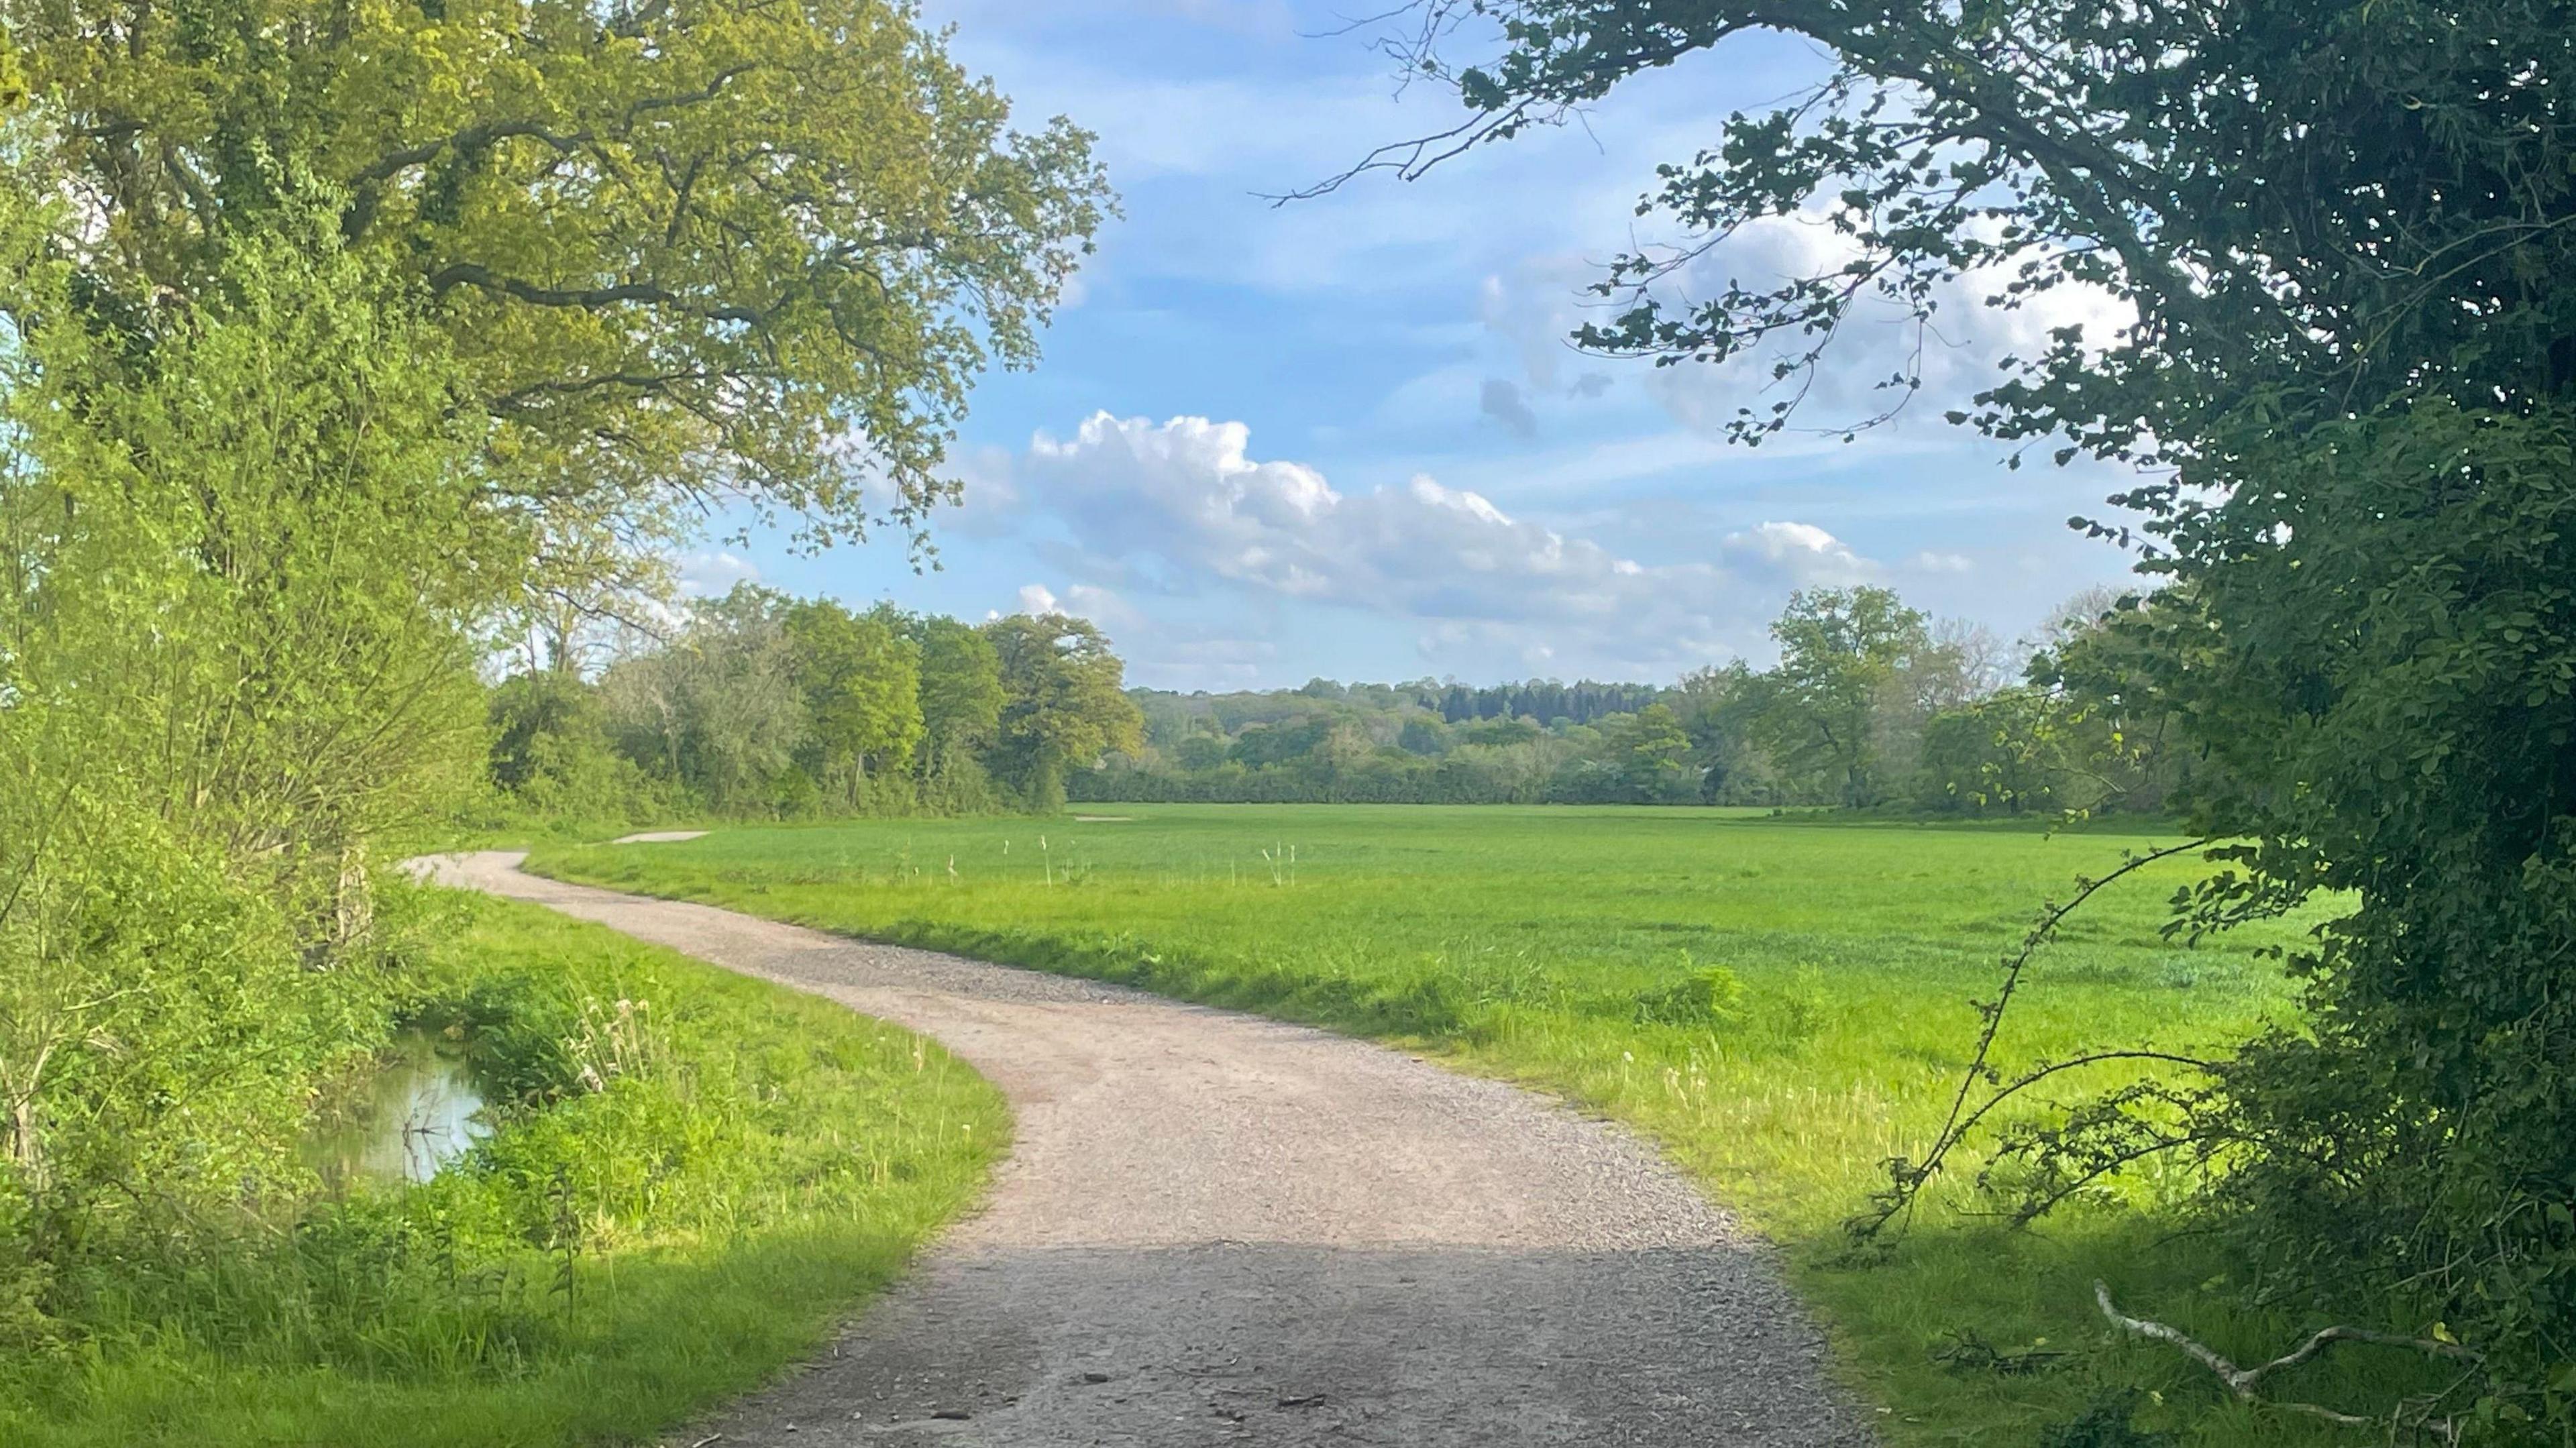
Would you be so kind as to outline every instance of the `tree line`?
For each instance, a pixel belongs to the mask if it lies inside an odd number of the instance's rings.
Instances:
[[[1879,808],[1974,815],[2167,810],[2192,773],[2189,752],[2170,746],[2169,720],[2125,703],[2120,642],[2107,624],[2119,595],[2098,588],[2062,605],[2011,671],[2005,647],[1984,629],[1933,620],[1884,588],[1804,590],[1772,625],[1780,662],[1758,670],[1741,661],[1699,669],[1673,685],[1532,682],[1477,689],[1433,680],[1386,686],[1316,680],[1295,690],[1214,695],[1139,691],[1146,745],[1074,776],[1076,795],[1095,800],[1174,801],[1713,804]]]
[[[687,606],[677,626],[657,635],[633,632],[594,678],[573,666],[576,655],[558,647],[548,665],[507,674],[490,689],[488,772],[498,803],[507,811],[561,820],[659,819],[706,814],[792,817],[839,813],[1050,811],[1063,806],[1067,772],[1141,743],[1141,714],[1122,688],[1123,664],[1094,625],[1062,614],[1009,615],[978,626],[882,604],[858,613],[830,599],[799,599],[750,584]]]

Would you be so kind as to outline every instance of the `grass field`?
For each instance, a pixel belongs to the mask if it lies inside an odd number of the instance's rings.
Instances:
[[[1010,1127],[997,1092],[934,1045],[883,1023],[532,907],[451,895],[439,904],[411,1015],[461,1038],[499,1112],[498,1132],[430,1182],[304,1199],[284,1222],[127,1257],[63,1287],[79,1304],[77,1338],[0,1353],[0,1443],[15,1448],[427,1448],[639,1443],[756,1385],[813,1350],[837,1319],[901,1269],[919,1243],[978,1193]]]
[[[825,928],[1075,973],[1377,1036],[1551,1090],[1650,1132],[1684,1168],[1786,1247],[1792,1274],[1838,1336],[1852,1380],[1883,1408],[1893,1441],[2022,1444],[2128,1383],[2144,1385],[2137,1421],[2207,1446],[2341,1441],[2298,1419],[2254,1419],[2163,1349],[2111,1341],[2090,1306],[2090,1281],[2109,1278],[2129,1310],[2172,1317],[2247,1355],[2286,1341],[2299,1319],[2217,1316],[2199,1289],[2228,1267],[2164,1209],[2185,1184],[2150,1173],[2019,1233],[1979,1217],[1990,1204],[1957,1177],[1930,1197],[1912,1232],[1887,1256],[1853,1254],[1838,1226],[1881,1180],[1879,1162],[1923,1149],[1955,1090],[2001,955],[2016,945],[2042,902],[2172,836],[2097,827],[2074,833],[1704,810],[1259,806],[1097,806],[1094,819],[881,822],[725,831],[687,844],[543,849],[537,869],[619,888],[710,901]],[[2147,869],[2092,900],[2042,956],[2003,1033],[2004,1067],[2100,1046],[2213,1047],[2295,1014],[2293,989],[2252,948],[2289,937],[2289,923],[2189,950],[2159,936],[2168,898],[2197,868],[2188,858]],[[1935,1357],[1965,1334],[1997,1348],[2066,1352],[2041,1371],[1998,1373]],[[2367,1362],[2310,1368],[2292,1390],[2377,1402]],[[1733,973],[1742,997],[1714,1014],[1688,983],[1715,965]]]

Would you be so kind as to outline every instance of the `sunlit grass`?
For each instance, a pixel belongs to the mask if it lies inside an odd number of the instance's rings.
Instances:
[[[1839,1226],[1881,1181],[1884,1158],[1922,1152],[1956,1088],[1998,966],[2045,901],[2172,837],[2151,828],[1951,826],[1739,811],[1285,806],[1093,806],[1119,820],[900,821],[724,831],[694,843],[542,850],[538,869],[621,888],[710,901],[834,930],[1103,978],[1385,1038],[1555,1092],[1650,1132],[1693,1177],[1788,1249],[1790,1271],[1840,1340],[1851,1380],[1878,1404],[1896,1441],[2023,1443],[2100,1391],[2133,1382],[2155,1391],[2142,1416],[2202,1445],[2334,1441],[2322,1430],[2286,1419],[2254,1422],[2163,1349],[2110,1341],[2090,1306],[2090,1280],[2107,1276],[2133,1309],[2171,1315],[2247,1354],[2280,1342],[2297,1323],[2289,1316],[2230,1317],[2201,1289],[2228,1266],[2166,1211],[2189,1183],[2151,1171],[2028,1232],[1997,1227],[1961,1171],[1929,1196],[1909,1235],[1884,1257],[1854,1253]],[[2292,922],[2190,950],[2160,935],[2171,895],[2197,868],[2189,859],[2154,866],[2091,901],[2042,956],[2001,1040],[2004,1069],[2099,1046],[2215,1049],[2296,1013],[2294,988],[2253,949],[2295,936]],[[1745,993],[1729,1019],[1690,1026],[1657,1022],[1640,1003],[1711,965],[1734,971]],[[1963,1332],[2007,1350],[2042,1341],[2075,1353],[2044,1374],[1958,1373],[1932,1356]],[[2376,1402],[2368,1365],[2327,1365],[2298,1388]]]
[[[13,1448],[266,1448],[440,1448],[638,1443],[755,1387],[816,1348],[837,1319],[895,1276],[921,1241],[973,1199],[1009,1130],[997,1093],[940,1049],[882,1022],[526,905],[460,899],[457,926],[422,964],[423,1008],[471,1018],[479,1058],[554,1048],[565,1002],[646,1002],[650,1061],[605,1090],[510,1113],[492,1139],[425,1185],[371,1188],[197,1250],[85,1266],[73,1338],[30,1354],[0,1355],[0,1443]]]

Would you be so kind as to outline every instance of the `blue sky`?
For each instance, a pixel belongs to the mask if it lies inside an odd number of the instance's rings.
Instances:
[[[1336,29],[1343,11],[1298,0],[941,0],[930,17],[955,24],[954,54],[1001,85],[1029,124],[1060,112],[1093,130],[1123,203],[1033,371],[987,378],[952,459],[968,500],[932,524],[942,568],[916,575],[894,539],[800,558],[773,535],[703,549],[686,560],[691,587],[719,590],[735,579],[971,617],[1048,606],[1094,618],[1112,635],[1137,683],[1180,689],[1292,685],[1310,678],[1672,678],[1700,664],[1769,654],[1763,626],[1800,584],[1886,583],[1922,607],[2021,635],[2066,595],[2124,572],[2123,556],[2066,528],[2120,482],[2100,469],[2005,468],[2001,448],[1939,422],[2009,348],[2088,304],[2064,298],[2049,316],[1987,312],[1960,296],[1939,328],[1926,399],[1856,443],[1794,437],[1747,452],[1716,431],[1762,384],[1756,369],[1659,369],[1578,355],[1563,344],[1600,260],[1653,232],[1632,213],[1656,165],[1713,143],[1724,115],[1792,93],[1822,70],[1802,44],[1762,37],[1625,87],[1584,121],[1461,158],[1412,184],[1381,177],[1280,209],[1261,198],[1332,175],[1376,144],[1448,125],[1455,102],[1430,86],[1398,95],[1386,59]],[[1867,382],[1895,368],[1906,335],[1886,317],[1856,329],[1809,404],[1819,425],[1875,410]],[[1831,252],[1830,236],[1788,220],[1703,261],[1702,285],[1784,273]]]

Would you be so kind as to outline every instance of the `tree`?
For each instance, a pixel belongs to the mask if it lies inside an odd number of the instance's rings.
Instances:
[[[1085,620],[1051,613],[1011,615],[986,625],[983,633],[995,648],[1005,700],[998,724],[998,746],[1004,773],[1032,809],[1051,812],[1064,804],[1064,774],[1070,765],[1092,762],[1109,751],[1142,747],[1142,716],[1122,689],[1123,666],[1097,628]]]
[[[440,821],[471,785],[483,744],[475,668],[490,621],[516,597],[524,561],[509,529],[491,527],[476,465],[478,431],[451,409],[453,375],[440,339],[385,302],[399,284],[338,246],[330,211],[307,200],[282,208],[271,231],[233,233],[216,264],[224,284],[205,298],[160,298],[127,329],[44,328],[0,345],[0,872],[0,1182],[0,1219],[17,1238],[0,1273],[89,1247],[113,1255],[139,1230],[164,1247],[230,1231],[236,1213],[292,1171],[290,1152],[319,1080],[362,1061],[386,1012],[367,848],[389,830]],[[49,189],[0,177],[0,291],[29,312],[69,307],[82,277],[42,247],[56,220],[36,213]]]
[[[2020,815],[2055,801],[2054,787],[2063,772],[2056,764],[2067,713],[2058,700],[2037,689],[2012,689],[1931,715],[1923,724],[1915,799],[1919,807],[1933,810]]]
[[[1928,647],[1927,618],[1884,588],[1799,590],[1770,629],[1782,652],[1758,726],[1786,769],[1827,779],[1839,802],[1856,807],[1877,803],[1883,793],[1874,728],[1883,692],[1904,664]]]
[[[513,674],[493,687],[487,703],[492,737],[487,758],[491,783],[508,801],[533,814],[561,819],[648,822],[668,803],[662,792],[651,788],[641,768],[616,750],[597,687],[573,674],[549,667]]]
[[[147,311],[157,295],[201,296],[218,278],[228,238],[283,205],[287,177],[308,176],[340,194],[336,228],[352,251],[407,277],[449,339],[466,396],[494,422],[492,478],[571,552],[631,536],[675,489],[801,513],[810,538],[850,537],[884,518],[910,528],[955,488],[934,471],[972,378],[990,360],[1021,366],[1108,204],[1086,135],[1061,119],[1034,133],[1010,130],[1006,100],[946,58],[943,38],[897,0],[595,4],[485,0],[353,8],[314,0],[247,0],[207,15],[79,0],[0,0],[0,31],[18,44],[28,85],[53,121],[44,135],[84,207],[52,230],[51,248],[85,278],[73,311],[7,313],[24,330],[70,315],[95,328]]]
[[[2010,442],[2160,468],[2112,501],[2133,516],[2100,531],[2153,547],[2143,569],[2171,581],[2167,607],[2122,611],[2146,705],[2172,714],[2220,767],[2193,791],[2192,828],[2252,843],[2223,852],[2239,871],[2199,898],[2199,923],[2217,924],[2341,890],[2355,903],[2305,954],[2311,1029],[2251,1044],[2195,1103],[2194,1137],[2232,1142],[2244,1164],[2222,1183],[2242,1237],[2331,1293],[2380,1282],[2475,1348],[2483,1391],[2463,1421],[2497,1438],[2562,1439],[2576,1407],[2557,1382],[2576,1322],[2566,1182],[2576,1179],[2576,1099],[2562,1085],[2576,1024],[2576,714],[2576,285],[2576,109],[2576,19],[2537,1],[1909,7],[1731,0],[1429,0],[1399,51],[1410,74],[1453,80],[1474,115],[1461,129],[1371,158],[1408,169],[1570,114],[1630,78],[1760,29],[1806,37],[1839,61],[1820,88],[1764,116],[1740,116],[1647,198],[1685,237],[1617,260],[1599,286],[1613,314],[1579,333],[1586,346],[1673,362],[1763,355],[1780,378],[1812,373],[1856,306],[1891,302],[1923,323],[1959,292],[2007,307],[2090,287],[2136,319],[2109,331],[2062,324],[1954,417]],[[1795,214],[1820,222],[1838,250],[1808,274],[1684,289],[1673,284],[1748,227]],[[1500,50],[1462,65],[1439,54],[1475,20],[1500,22]],[[1803,387],[1735,426],[1750,443],[1788,426]],[[1921,383],[1909,364],[1890,374],[1892,402]]]
[[[1437,756],[1446,753],[1453,743],[1453,732],[1438,715],[1418,712],[1405,720],[1398,734],[1398,746],[1416,755]]]
[[[1620,785],[1630,799],[1640,802],[1663,802],[1694,797],[1698,793],[1696,773],[1689,764],[1693,744],[1672,707],[1658,702],[1632,715],[1620,717],[1610,736],[1616,752],[1615,762]]]
[[[788,603],[781,595],[744,583],[720,598],[693,604],[687,625],[668,648],[619,662],[602,678],[602,702],[628,756],[696,794],[707,806],[728,811],[768,810],[779,803],[778,789],[812,729],[783,621]]]
[[[1225,740],[1215,735],[1200,734],[1183,738],[1176,748],[1175,761],[1182,769],[1194,772],[1203,772],[1217,768],[1227,761],[1228,747]]]
[[[877,615],[855,615],[830,600],[804,600],[788,606],[782,619],[794,677],[803,694],[808,725],[806,745],[817,785],[837,790],[843,803],[860,803],[872,763],[882,774],[906,770],[924,731],[918,646]]]
[[[976,752],[990,746],[1002,725],[1002,658],[984,634],[951,618],[922,618],[912,630],[912,640],[922,648],[922,763],[933,778],[947,778],[974,766]]]

